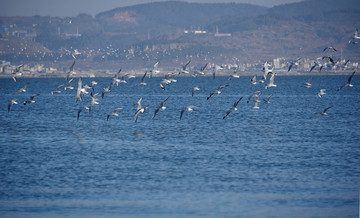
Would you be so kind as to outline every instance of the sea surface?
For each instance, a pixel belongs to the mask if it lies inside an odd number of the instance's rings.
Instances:
[[[67,85],[64,78],[19,78],[16,83],[10,78],[0,80],[0,217],[229,217],[359,217],[360,167],[360,77],[356,74],[351,83],[355,86],[336,90],[348,81],[348,76],[313,76],[311,89],[302,86],[312,76],[275,76],[275,88],[264,89],[266,84],[252,85],[246,76],[231,80],[226,77],[174,77],[178,80],[162,90],[159,84],[162,78],[145,78],[146,86],[137,85],[141,78],[130,79],[126,84],[115,85],[110,93],[101,98],[102,89],[111,84],[111,78],[83,78],[83,86],[97,80],[94,93],[99,93],[99,104],[92,107],[91,111],[82,111],[77,121],[78,110],[90,103],[90,95],[85,95],[82,101],[75,102],[76,90],[61,90],[61,94],[50,94],[61,84]],[[141,97],[148,110],[134,122],[136,104]],[[247,103],[248,97],[257,91],[261,91],[259,109],[253,109],[254,99]],[[166,109],[160,111],[153,120],[153,112],[167,96]],[[186,111],[180,121],[181,110],[190,104],[200,108],[193,111]],[[208,94],[225,84],[230,85],[207,100]],[[223,119],[226,113],[241,96],[237,109]],[[124,108],[117,115],[106,120],[108,114],[118,107]],[[37,103],[22,105],[32,94],[41,94],[33,99]],[[13,94],[29,82],[26,93]],[[15,98],[19,102],[8,111],[8,103]],[[191,92],[194,85],[202,88],[192,97]],[[326,94],[321,99],[317,94],[320,89],[326,89]],[[313,113],[323,111],[328,106],[327,116]],[[76,89],[79,78],[75,78],[72,84]],[[271,94],[270,105],[263,102]]]

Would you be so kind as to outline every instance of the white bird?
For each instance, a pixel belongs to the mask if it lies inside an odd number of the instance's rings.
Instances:
[[[208,101],[214,94],[220,94],[223,92],[221,90],[224,88],[230,86],[228,85],[220,85],[222,86],[218,87],[218,89],[210,93],[208,97],[207,98]]]
[[[146,71],[143,76],[140,83],[135,84],[138,85],[143,85],[144,86],[148,84],[146,83],[145,82],[145,78],[147,74],[147,71]]]
[[[134,118],[134,122],[137,122],[139,114],[142,113],[146,112],[148,108],[148,106],[146,107],[142,107],[135,112]]]
[[[90,112],[91,111],[91,107],[94,105],[91,104],[86,106],[85,106],[78,110],[77,116],[77,120],[79,120],[80,114],[82,111],[88,110]]]
[[[71,86],[71,84],[74,79],[73,77],[72,80],[71,78],[68,82],[68,84],[65,88],[64,86],[64,90],[72,90],[75,88]]]
[[[340,87],[340,89],[339,87],[337,91],[339,91],[344,88],[347,87],[353,87],[353,84],[352,86],[351,81],[354,75],[355,75],[355,70],[350,77],[348,79],[347,83]]]
[[[320,112],[314,112],[314,114],[327,115],[329,114],[326,113],[327,111],[328,110],[334,106],[331,106],[326,108],[322,111]]]
[[[25,105],[28,104],[32,104],[37,102],[34,100],[35,97],[40,95],[41,94],[36,94],[31,96],[30,95],[30,100],[25,100],[23,104]]]
[[[355,33],[354,31],[354,36],[351,38],[356,39],[360,39],[360,37],[358,33],[358,29],[356,29]]]
[[[265,81],[266,80],[269,73],[272,73],[272,69],[269,69],[269,65],[270,66],[267,61],[264,63],[263,69],[264,73],[263,77]],[[255,76],[255,80],[256,82],[256,78]]]
[[[271,94],[266,98],[268,99],[263,99],[263,100],[266,104],[270,104],[271,103],[270,100],[271,96],[272,98],[272,94]]]
[[[325,94],[326,89],[321,89],[318,94],[319,97],[322,98],[322,96],[326,94],[326,92]]]
[[[274,83],[275,73],[271,73],[271,75],[268,85],[266,85],[265,89],[267,89],[273,87],[277,87],[276,83],[275,85]]]
[[[17,104],[18,104],[17,99],[13,99],[13,101],[12,99],[8,105],[8,112],[10,112],[12,105]]]
[[[252,98],[259,98],[261,95],[261,91],[257,91],[255,92],[254,93],[254,94],[248,97],[247,103],[249,103],[250,102]]]
[[[14,73],[15,75],[14,74],[13,79],[16,83],[17,81],[17,77],[18,77],[22,75],[21,68],[24,67],[24,64],[20,64],[22,65],[18,65],[15,69]]]
[[[154,119],[160,110],[165,110],[166,108],[164,105],[166,101],[167,101],[169,97],[167,97],[167,98],[163,100],[159,106],[155,111],[153,116],[152,119]]]
[[[75,101],[77,102],[79,99],[82,100],[81,97],[82,83],[82,78],[80,77],[78,81],[77,94],[76,92]]]
[[[260,83],[264,83],[265,76],[264,79],[258,80],[257,81],[257,77],[256,79],[257,75],[255,75],[250,81],[251,84],[256,85]],[[269,70],[269,75],[271,73]]]
[[[193,86],[192,92],[192,96],[194,96],[195,92],[200,90],[200,87],[199,86],[195,86],[194,88]]]
[[[119,116],[119,114],[117,112],[121,110],[123,110],[123,108],[115,108],[113,112],[107,115],[107,119],[108,121],[110,117],[113,116]]]
[[[219,70],[223,70],[225,68],[223,66],[215,65],[213,71],[213,79],[215,79],[216,74]]]
[[[91,99],[91,103],[92,105],[99,104],[99,101],[98,103],[99,99],[96,98],[98,94],[99,93],[93,94],[91,91],[90,96],[92,100]]]
[[[180,119],[181,121],[184,112],[187,111],[193,111],[193,109],[199,109],[199,107],[193,105],[189,105],[191,106],[188,106],[182,109],[181,113],[180,114]]]
[[[189,74],[189,71],[187,69],[188,65],[192,62],[191,61],[190,59],[182,68],[179,73],[180,75],[182,73]]]
[[[236,103],[234,103],[232,108],[228,110],[226,114],[223,118],[224,120],[231,112],[236,111],[238,110],[237,106],[242,99],[244,97],[240,97],[237,101],[234,102]]]
[[[76,62],[76,58],[74,58],[74,60],[71,66],[70,65],[70,69],[66,76],[66,81],[68,81],[70,76],[74,74],[76,74],[76,72],[74,72],[74,66]]]
[[[30,84],[28,81],[25,86],[22,88],[21,88],[16,92],[14,93],[17,94],[18,94],[22,92],[26,92],[26,90],[29,84]]]
[[[333,47],[330,46],[325,48],[324,47],[323,52],[324,52],[329,49],[329,50],[338,51]]]
[[[138,100],[137,105],[136,111],[140,110],[142,108],[142,104],[143,98],[142,97]]]
[[[304,82],[304,87],[307,88],[311,88],[312,84],[310,83],[312,79],[312,77],[310,77],[308,81],[305,83]]]
[[[114,86],[115,83],[113,79],[111,83],[108,87],[107,87],[103,89],[102,93],[102,97],[101,95],[102,99],[103,99],[105,95],[105,93],[107,93],[111,91],[113,86]]]
[[[294,65],[298,65],[298,63],[302,58],[301,57],[299,58],[293,62],[291,62],[289,68],[288,69],[288,73],[290,71],[293,66]]]
[[[199,70],[201,71],[197,71],[192,74],[192,76],[196,77],[200,75],[205,75],[204,71],[205,71],[208,65],[208,63],[206,63],[205,66],[204,66]]]
[[[255,110],[259,109],[258,103],[259,104],[260,103],[259,96],[256,100],[255,98],[255,102],[254,100],[255,103],[252,109]]]
[[[55,91],[51,91],[52,96],[53,95],[56,94],[60,94],[61,92],[61,90],[60,89],[65,85],[61,84],[63,85],[59,85]]]

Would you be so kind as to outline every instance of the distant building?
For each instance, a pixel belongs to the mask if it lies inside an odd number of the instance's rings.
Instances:
[[[218,28],[218,26],[216,26],[216,33],[213,35],[216,37],[230,37],[233,35],[230,33],[219,33]]]

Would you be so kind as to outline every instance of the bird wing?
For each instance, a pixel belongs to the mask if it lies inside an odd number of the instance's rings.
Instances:
[[[134,122],[137,122],[138,117],[141,111],[140,109],[138,110],[137,110],[134,116]]]
[[[140,110],[142,106],[142,104],[143,98],[141,97],[137,103],[137,110]]]
[[[186,108],[185,108],[181,111],[180,116],[180,121],[182,119],[183,113],[188,109]]]
[[[355,70],[350,77],[348,79],[348,84],[350,84],[352,79],[355,74]]]
[[[334,106],[330,106],[330,107],[325,108],[323,112],[324,113],[326,113],[327,110],[333,107]]]
[[[81,91],[82,85],[82,78],[80,77],[78,81],[78,85],[77,89],[76,98],[75,97],[76,103],[80,98]]]
[[[191,60],[189,60],[183,67],[184,72],[189,64],[190,64]]]
[[[224,120],[233,110],[234,112],[234,107],[232,108],[229,110],[228,110],[226,114],[223,118]]]
[[[236,107],[242,99],[244,97],[240,97],[234,104],[233,107]]]

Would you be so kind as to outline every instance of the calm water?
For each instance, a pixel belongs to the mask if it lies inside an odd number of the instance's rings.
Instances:
[[[271,216],[290,217],[359,217],[360,163],[360,79],[356,74],[352,82],[354,87],[336,91],[342,84],[346,83],[348,76],[314,76],[310,90],[300,86],[311,77],[307,76],[279,76],[274,79],[278,87],[264,90],[264,85],[249,84],[250,76],[228,81],[226,77],[208,78],[179,78],[164,91],[159,86],[160,78],[147,79],[148,86],[136,86],[140,78],[133,79],[116,87],[95,105],[90,113],[86,111],[81,113],[79,121],[76,120],[77,110],[90,103],[90,96],[85,96],[83,102],[75,103],[75,91],[63,91],[58,95],[50,95],[57,86],[64,83],[64,79],[30,79],[20,78],[16,84],[10,79],[0,79],[0,216],[11,217],[59,217],[63,216],[90,217],[264,217]],[[100,92],[111,83],[111,78],[83,78],[83,84],[89,84],[93,79],[99,83],[95,88],[95,92]],[[134,122],[134,109],[140,97],[144,97],[143,105],[150,105],[147,112],[139,116],[138,123]],[[258,90],[263,90],[258,110],[252,110],[254,102],[246,103],[247,98]],[[156,107],[168,96],[167,109],[159,112],[155,120],[151,119]],[[245,97],[238,105],[239,110],[231,113],[225,120],[221,119],[241,95]],[[229,85],[221,95],[215,95],[207,101],[208,94],[224,83]],[[197,111],[185,112],[181,122],[179,118],[181,109],[189,105],[199,106]],[[21,103],[33,94],[39,94],[35,104],[25,106]],[[106,122],[106,116],[118,107],[124,107],[117,117],[112,117]],[[18,98],[18,103],[8,114],[7,105],[12,98]],[[191,88],[197,84],[203,88],[191,98]],[[313,113],[330,106],[327,117]],[[27,92],[13,95],[29,81]],[[265,104],[262,99],[273,93],[270,104]],[[322,88],[326,89],[326,95],[320,98],[316,95]],[[77,87],[77,78],[72,85]]]

